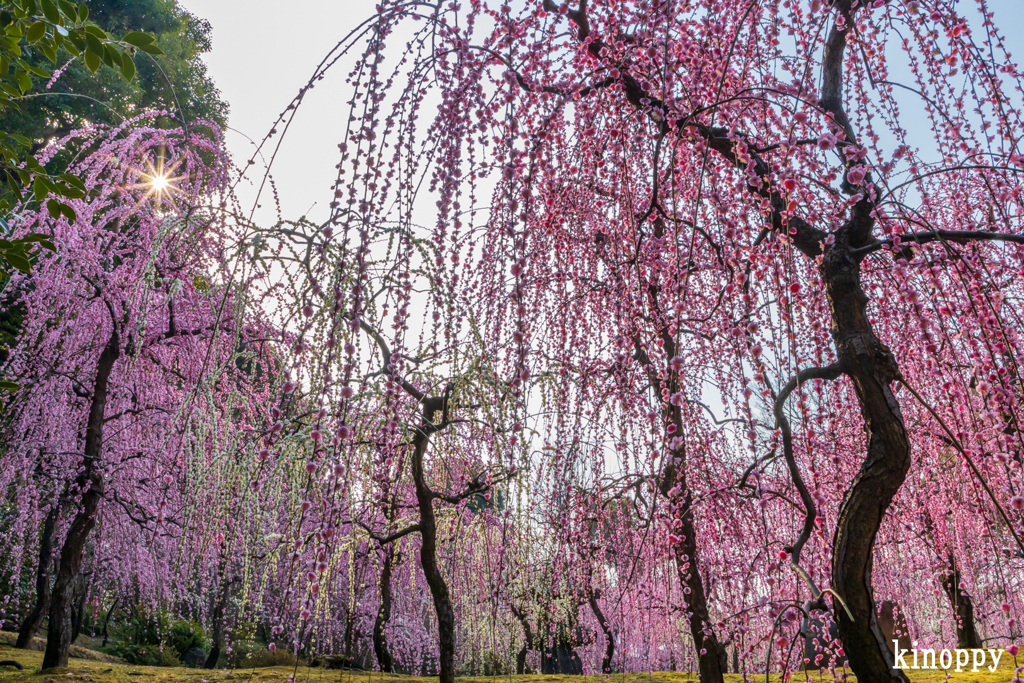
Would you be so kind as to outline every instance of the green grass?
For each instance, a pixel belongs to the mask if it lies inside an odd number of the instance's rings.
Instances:
[[[140,683],[144,682],[187,683],[286,683],[290,674],[295,673],[297,683],[428,683],[436,678],[385,674],[346,670],[342,671],[303,667],[277,667],[229,670],[204,670],[184,668],[136,666],[111,662],[109,656],[77,647],[67,669],[41,673],[42,652],[15,649],[6,644],[0,644],[0,660],[14,659],[25,667],[21,671],[8,667],[0,667],[0,683],[38,682],[89,681],[96,683]],[[610,676],[582,676],[540,675],[458,678],[465,683],[496,683],[503,680],[515,683],[696,683],[693,674],[664,672],[616,675]],[[1014,676],[1013,659],[1004,654],[999,669],[992,674],[985,668],[977,673],[949,671],[949,683],[1008,683]],[[939,683],[948,679],[945,671],[938,670],[923,672],[907,671],[912,683]],[[810,681],[826,683],[831,680],[829,676],[811,672]],[[727,683],[742,683],[742,676],[731,674],[726,676]],[[802,673],[791,677],[789,683],[801,683],[806,680]],[[762,675],[749,677],[750,683],[762,683],[766,678]],[[780,677],[774,673],[771,681],[779,683]]]

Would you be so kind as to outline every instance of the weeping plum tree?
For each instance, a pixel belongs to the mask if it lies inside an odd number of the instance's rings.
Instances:
[[[148,536],[174,535],[180,524],[174,486],[180,435],[189,414],[202,413],[209,394],[194,392],[214,377],[220,386],[212,394],[251,391],[231,362],[238,338],[255,333],[231,288],[211,286],[208,258],[226,246],[210,208],[195,205],[201,192],[214,197],[226,179],[217,139],[206,131],[156,130],[137,120],[120,128],[73,135],[75,141],[95,148],[72,169],[87,180],[84,196],[74,201],[74,220],[42,210],[25,215],[14,230],[45,234],[59,249],[59,256],[42,260],[30,274],[16,276],[6,285],[17,293],[17,303],[24,308],[23,338],[10,357],[6,371],[24,387],[8,399],[14,418],[6,427],[8,485],[26,487],[13,463],[44,473],[63,493],[49,504],[39,543],[35,604],[23,623],[18,645],[26,647],[44,615],[49,617],[44,668],[66,666],[69,648],[82,619],[72,604],[85,599],[81,576],[88,549],[97,547],[96,530],[106,510],[106,525],[115,527],[118,514]]]

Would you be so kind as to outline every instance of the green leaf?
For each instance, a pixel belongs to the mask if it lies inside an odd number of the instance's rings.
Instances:
[[[90,32],[86,32],[84,35],[88,49],[94,52],[99,56],[103,54],[103,44],[100,38]]]
[[[158,56],[166,54],[154,43],[149,45],[138,46],[138,49],[148,54],[155,56]]]
[[[33,194],[36,200],[42,202],[50,192],[50,187],[43,176],[36,176],[32,186]]]
[[[27,72],[22,71],[17,74],[17,78],[18,84],[20,89],[23,94],[31,90],[32,86],[32,82],[31,78]]]
[[[76,188],[85,194],[86,190],[84,182],[78,177],[69,173],[65,173],[58,176],[60,180],[69,185]]]
[[[49,199],[46,204],[48,212],[53,219],[57,219],[61,216],[60,206],[60,202],[54,199]]]
[[[60,213],[64,215],[68,220],[70,222],[75,222],[77,218],[75,211],[68,205],[64,203],[60,203]],[[56,249],[51,249],[54,251]]]
[[[34,44],[44,37],[46,33],[46,24],[41,21],[37,21],[30,26],[26,34],[27,39],[30,44]]]
[[[122,75],[126,81],[132,81],[136,74],[136,68],[132,59],[131,56],[126,53],[122,55],[121,71]]]
[[[32,233],[19,239],[19,241],[27,244],[36,243],[49,250],[55,252],[56,248],[49,236],[43,233]]]
[[[115,67],[120,69],[122,65],[121,54],[113,48],[110,44],[104,44],[104,48],[103,59],[104,63],[113,68]]]
[[[54,24],[60,23],[61,16],[59,11],[51,0],[40,0],[40,3],[43,13],[47,20]]]
[[[60,186],[58,185],[56,189],[58,194],[63,197],[71,199],[78,199],[83,198],[87,195],[85,192],[74,187],[68,186]]]
[[[57,59],[56,54],[56,50],[51,46],[44,44],[40,44],[37,49],[52,63],[56,64]]]
[[[155,40],[155,37],[148,33],[137,31],[130,31],[122,37],[122,41],[140,48],[146,45],[154,44]]]
[[[51,74],[43,69],[31,64],[25,64],[28,71],[35,75],[48,80],[51,76]]]
[[[77,15],[77,9],[74,4],[66,0],[58,0],[59,6],[64,16],[74,21]]]
[[[100,63],[100,59],[96,53],[87,49],[84,55],[84,58],[86,66],[93,74],[99,69]]]
[[[93,35],[99,39],[104,40],[108,39],[108,36],[104,30],[94,24],[89,24],[84,29],[87,34]]]
[[[9,391],[16,391],[21,388],[19,384],[5,380],[0,380],[0,390]]]
[[[87,20],[89,16],[89,9],[84,3],[80,3],[78,7],[78,18],[81,23]]]
[[[29,260],[21,255],[13,252],[9,252],[5,254],[6,261],[12,266],[23,273],[29,273],[31,269],[31,264]]]

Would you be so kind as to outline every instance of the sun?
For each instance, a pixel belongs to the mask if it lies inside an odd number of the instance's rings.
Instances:
[[[170,201],[173,207],[174,201],[174,195],[180,192],[177,184],[184,177],[175,175],[176,167],[181,163],[180,159],[173,163],[165,166],[162,152],[155,160],[145,159],[144,168],[135,169],[137,181],[132,187],[144,191],[143,202],[147,199],[155,199],[158,204],[162,205],[165,200]]]
[[[168,190],[170,184],[170,180],[166,175],[160,174],[150,177],[150,186],[152,190],[158,194],[161,194]]]

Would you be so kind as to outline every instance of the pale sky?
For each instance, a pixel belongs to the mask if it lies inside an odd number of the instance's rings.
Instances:
[[[227,131],[227,146],[238,164],[250,157],[252,147],[245,135],[260,141],[327,52],[360,22],[376,12],[373,0],[245,0],[180,0],[181,4],[196,15],[210,21],[213,27],[213,51],[204,57],[211,75],[230,107],[229,126],[237,131]],[[308,93],[273,169],[285,218],[296,219],[318,203],[308,216],[316,222],[325,218],[338,156],[336,144],[342,139],[347,91],[343,83],[351,60],[334,67],[329,77]],[[1018,64],[1024,61],[1024,36],[1019,28],[1024,22],[1024,0],[987,0]],[[960,0],[957,11],[976,16],[976,0]],[[259,221],[265,226],[275,219],[266,200]],[[243,188],[242,197],[254,195]],[[252,174],[257,182],[262,174]]]

